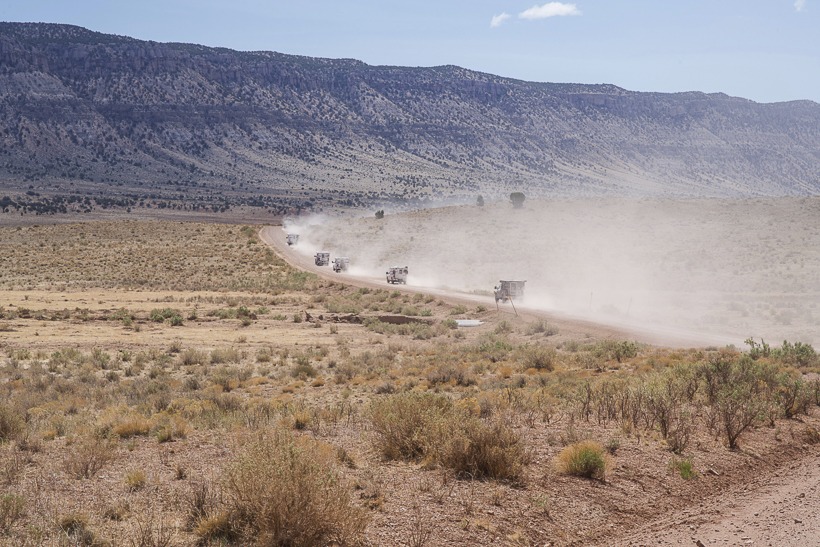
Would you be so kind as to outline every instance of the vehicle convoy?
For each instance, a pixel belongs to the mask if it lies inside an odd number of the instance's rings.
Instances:
[[[494,287],[494,291],[495,301],[504,303],[515,300],[520,301],[524,295],[525,280],[500,280],[497,286]]]
[[[314,257],[316,266],[325,266],[329,265],[330,261],[330,253],[328,252],[321,251],[316,253]]]
[[[333,260],[332,266],[333,270],[337,273],[348,270],[350,259],[347,257],[338,257]]]
[[[390,267],[386,273],[386,278],[388,283],[393,284],[407,284],[408,267],[406,266],[400,267],[394,266]]]
[[[293,246],[297,244],[299,239],[299,235],[297,234],[292,233],[288,233],[286,237],[286,241],[289,246]]]

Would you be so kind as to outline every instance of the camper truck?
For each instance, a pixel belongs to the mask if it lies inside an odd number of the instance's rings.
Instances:
[[[332,265],[333,271],[337,273],[347,271],[349,266],[350,259],[347,257],[338,257],[333,260]]]
[[[516,280],[500,280],[497,286],[494,287],[494,291],[495,301],[504,303],[510,300],[520,301],[524,295],[524,289],[526,281]]]
[[[402,267],[394,266],[390,267],[386,273],[386,279],[389,284],[407,284],[408,267],[406,266]]]
[[[328,252],[321,251],[316,253],[314,257],[316,266],[325,266],[329,265],[330,261],[330,253]]]

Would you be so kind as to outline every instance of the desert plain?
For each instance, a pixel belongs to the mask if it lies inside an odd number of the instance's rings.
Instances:
[[[820,266],[820,199],[776,199],[659,201],[529,201],[519,211],[502,202],[385,214],[340,212],[250,225],[156,219],[2,223],[0,232],[4,263],[0,276],[0,544],[9,545],[488,545],[809,544],[820,536],[820,413],[820,361],[816,353]],[[518,310],[492,301],[492,284],[507,278],[527,279],[527,298]],[[305,266],[320,248],[351,259],[352,269],[344,275]],[[408,286],[388,286],[382,276],[386,265],[409,265]],[[301,234],[298,247],[282,245],[288,231]],[[478,327],[458,327],[456,319],[481,320]]]

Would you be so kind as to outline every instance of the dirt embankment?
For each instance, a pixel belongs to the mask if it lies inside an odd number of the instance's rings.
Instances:
[[[801,546],[820,545],[820,453],[815,453],[770,473],[765,472],[754,476],[719,495],[689,506],[685,509],[655,520],[614,544],[619,545],[673,545],[686,546],[700,543],[704,545],[734,545]]]

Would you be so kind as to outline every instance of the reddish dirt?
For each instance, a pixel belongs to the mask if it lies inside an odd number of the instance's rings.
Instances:
[[[737,485],[718,495],[654,521],[614,544],[619,545],[675,545],[686,546],[700,543],[707,546],[718,545],[761,545],[774,546],[797,545],[820,545],[820,453],[815,453],[771,473],[750,477],[747,483]]]

